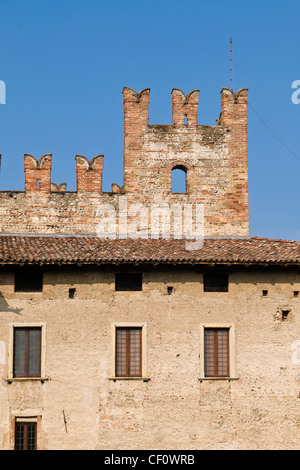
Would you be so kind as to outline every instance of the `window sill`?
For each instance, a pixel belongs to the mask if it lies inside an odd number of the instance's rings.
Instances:
[[[239,380],[239,377],[198,377],[198,379],[200,382],[210,380],[216,381],[217,380],[230,381]]]
[[[150,380],[150,377],[108,377],[108,380],[116,381],[119,380],[135,380],[142,381],[146,382]]]
[[[4,380],[8,383],[17,382],[34,381],[38,381],[42,382],[50,380],[49,377],[12,377],[11,378],[7,378]]]
[[[227,291],[207,291],[203,290],[204,294],[227,294],[229,293],[228,289]]]
[[[114,290],[114,292],[120,294],[120,293],[127,294],[133,294],[140,293],[140,294],[144,292],[141,290]]]
[[[16,290],[18,291],[14,291],[14,294],[30,295],[33,294],[43,294],[43,291],[41,290],[31,290],[33,291],[26,290],[22,291],[24,290]]]

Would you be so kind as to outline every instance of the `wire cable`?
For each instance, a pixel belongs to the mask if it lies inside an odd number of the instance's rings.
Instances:
[[[276,134],[264,120],[255,110],[251,104],[251,103],[248,102],[248,104],[257,116],[263,123],[277,140],[296,158],[300,161],[300,157],[284,143]]]

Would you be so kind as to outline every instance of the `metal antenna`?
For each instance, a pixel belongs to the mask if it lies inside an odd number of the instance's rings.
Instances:
[[[230,37],[230,71],[231,77],[230,81],[231,85],[231,91],[233,91],[232,78],[232,37]]]

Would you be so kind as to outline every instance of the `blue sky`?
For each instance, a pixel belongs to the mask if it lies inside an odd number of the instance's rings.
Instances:
[[[249,87],[248,132],[250,235],[255,236],[300,240],[300,106],[292,103],[292,81],[300,80],[299,59],[300,33],[300,0],[263,0],[259,1],[149,0],[0,0],[0,79],[6,83],[6,105],[0,105],[0,152],[2,156],[0,179],[0,190],[24,190],[23,155],[28,152],[38,158],[45,153],[52,153],[52,181],[56,183],[67,182],[67,190],[75,190],[75,154],[81,154],[90,159],[95,155],[104,154],[104,173],[103,190],[109,191],[112,183],[122,184],[123,134],[123,115],[122,88],[128,86],[138,91],[150,87],[150,124],[171,124],[171,88],[181,88],[185,93],[199,88],[199,124],[214,125],[220,111],[220,91],[222,87],[230,87],[230,35],[233,41],[233,89]]]

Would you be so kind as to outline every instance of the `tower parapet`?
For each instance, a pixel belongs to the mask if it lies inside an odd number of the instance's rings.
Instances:
[[[179,89],[175,88],[172,91],[172,121],[174,126],[183,126],[185,123],[185,117],[187,121],[187,127],[194,128],[198,125],[198,102],[199,90],[194,90],[185,95],[183,91]]]
[[[234,93],[228,88],[221,89],[221,110],[216,126],[198,124],[199,90],[193,90],[187,94],[177,88],[172,89],[172,124],[149,124],[149,106],[150,88],[145,88],[138,93],[129,87],[123,87],[124,118],[124,140],[123,185],[112,184],[110,192],[102,192],[103,155],[97,155],[89,161],[84,155],[76,155],[76,191],[66,191],[66,182],[58,186],[51,181],[52,154],[43,155],[39,160],[28,154],[24,155],[25,192],[0,191],[0,225],[4,232],[95,234],[99,218],[97,211],[101,204],[118,209],[123,196],[126,196],[127,215],[132,218],[134,204],[149,210],[152,205],[171,206],[175,204],[182,209],[188,204],[201,204],[204,209],[204,236],[249,236],[248,209],[247,117],[247,89],[243,88]],[[180,192],[173,189],[172,183],[174,172],[183,171],[185,186]]]
[[[95,192],[102,193],[102,185],[103,163],[103,155],[96,155],[90,162],[85,156],[79,155],[75,155],[76,167],[76,184],[77,192]]]
[[[51,193],[51,174],[52,154],[46,154],[40,157],[39,161],[33,156],[29,154],[25,154],[24,157],[25,186],[25,192],[28,193],[32,192]]]

